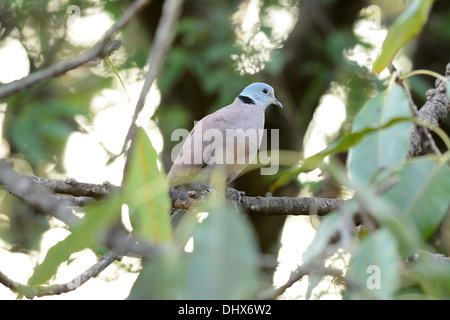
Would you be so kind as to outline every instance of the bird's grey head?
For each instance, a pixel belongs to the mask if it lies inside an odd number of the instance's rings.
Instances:
[[[258,104],[262,105],[266,107],[272,104],[276,105],[282,108],[282,104],[275,98],[274,89],[270,85],[263,83],[259,82],[255,82],[246,87],[241,93],[238,98],[243,102],[247,104]]]

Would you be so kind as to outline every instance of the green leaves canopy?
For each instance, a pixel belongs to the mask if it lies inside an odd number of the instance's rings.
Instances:
[[[339,168],[329,166],[329,172],[342,183],[354,190],[354,198],[345,204],[342,210],[324,218],[318,230],[316,237],[304,255],[304,262],[308,263],[322,254],[335,235],[348,233],[342,215],[354,217],[357,212],[362,215],[362,220],[370,220],[373,216],[379,225],[377,229],[371,233],[362,233],[362,239],[354,238],[351,244],[347,243],[342,244],[351,254],[348,278],[351,282],[350,289],[345,293],[345,297],[353,299],[392,299],[401,291],[402,275],[398,268],[403,258],[416,252],[425,245],[426,241],[437,229],[444,219],[450,206],[450,169],[448,165],[449,155],[437,156],[423,156],[408,160],[406,154],[409,144],[408,134],[412,125],[408,103],[403,88],[397,86],[380,94],[367,102],[356,116],[353,125],[353,132],[364,135],[350,147],[347,173],[349,180]],[[438,295],[430,286],[423,286],[425,292],[433,296],[446,297],[441,291]],[[430,266],[420,265],[415,268],[424,277],[423,269]],[[430,281],[434,281],[431,275],[427,275]],[[337,144],[343,143],[344,137]],[[378,128],[373,131],[368,128]],[[416,271],[411,272],[417,276]]]

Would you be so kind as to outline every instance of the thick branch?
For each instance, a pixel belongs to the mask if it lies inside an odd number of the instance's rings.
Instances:
[[[446,92],[446,83],[437,78],[435,85],[435,88],[427,91],[427,101],[416,114],[417,118],[430,123],[435,126],[439,126],[439,123],[443,121],[447,118],[450,107],[450,101]],[[410,157],[426,153],[436,153],[436,147],[427,128],[417,125],[415,125],[411,130],[409,135],[410,141],[410,147],[408,151],[408,157]],[[450,82],[450,62],[446,67],[446,77]]]
[[[246,213],[260,215],[317,215],[322,216],[340,208],[343,204],[345,200],[337,199],[331,199],[311,197],[250,197],[244,196],[242,199],[242,206]]]
[[[0,184],[13,195],[26,203],[30,206],[44,213],[51,214],[58,219],[62,221],[69,226],[73,225],[80,219],[68,208],[71,204],[63,199],[58,201],[52,198],[53,193],[47,186],[36,183],[30,179],[15,172],[11,164],[7,163],[6,161],[0,160]]]
[[[322,216],[340,208],[343,204],[345,200],[337,199],[331,199],[310,197],[306,198],[292,197],[258,197],[242,196],[241,202],[237,203],[247,214],[252,215],[317,215]],[[195,192],[184,192],[171,187],[169,192],[172,202],[173,208],[186,210],[203,198]],[[230,200],[236,200],[234,193],[226,194]]]
[[[33,181],[39,184],[44,185],[52,190],[53,192],[63,194],[69,194],[78,197],[84,196],[85,197],[90,197],[98,199],[104,197],[109,194],[113,191],[117,191],[119,188],[110,184],[109,182],[105,182],[101,185],[98,184],[82,183],[70,178],[68,178],[64,181],[55,180],[39,177],[33,175],[29,176]]]
[[[67,184],[67,182],[24,176],[20,175],[13,169],[12,165],[3,160],[0,160],[0,185],[14,196],[23,201],[28,205],[43,213],[51,215],[63,222],[69,227],[73,226],[81,219],[73,213],[70,207],[74,206],[73,199],[66,197],[58,197],[54,195],[55,190],[64,191],[65,195],[71,192],[85,196],[92,193],[92,184],[82,184],[74,182],[70,178],[71,183]],[[107,247],[119,249],[124,252],[131,253],[142,256],[151,256],[160,251],[159,247],[145,243],[134,238],[132,234],[127,231],[114,229],[113,234],[107,233],[102,242]],[[96,196],[107,196],[114,188],[110,186],[106,188],[102,184],[93,189],[100,191],[95,193]],[[79,186],[91,186],[83,189]],[[86,194],[81,193],[84,190]],[[83,196],[83,200],[87,199]]]
[[[333,199],[309,197],[258,197],[242,196],[241,200],[238,204],[248,215],[317,215],[322,216],[340,208],[343,204],[345,200],[337,199]],[[42,178],[34,176],[23,177],[17,174],[13,179],[24,178],[41,186],[56,193],[75,196],[75,198],[67,197],[59,197],[53,196],[50,202],[57,202],[61,200],[65,206],[73,206],[78,204],[76,198],[80,198],[82,204],[89,202],[89,198],[103,198],[110,194],[119,190],[119,188],[108,183],[104,183],[99,185],[95,184],[81,183],[73,179],[69,178],[64,181]],[[203,196],[193,191],[184,192],[172,187],[169,192],[173,208],[186,210],[203,199]],[[5,187],[14,195],[31,205],[35,202],[30,203],[28,198],[25,199],[28,193],[16,192],[11,192],[11,188]],[[226,195],[229,200],[237,201],[234,192]],[[42,194],[38,193],[38,198],[45,202],[49,199],[42,199]],[[0,162],[0,174],[2,173],[1,169],[5,162]],[[5,185],[0,178],[0,184]],[[46,213],[53,212],[48,210]]]

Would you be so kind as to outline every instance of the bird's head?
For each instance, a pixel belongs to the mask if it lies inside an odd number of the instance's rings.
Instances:
[[[239,97],[244,103],[253,104],[258,104],[262,105],[266,107],[272,104],[276,105],[282,108],[284,106],[276,98],[274,93],[274,89],[269,85],[265,83],[259,82],[255,82],[246,87],[241,93]]]

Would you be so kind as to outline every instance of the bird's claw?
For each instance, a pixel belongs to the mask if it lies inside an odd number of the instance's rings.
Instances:
[[[239,191],[233,188],[227,187],[226,190],[225,194],[226,198],[227,198],[236,202],[237,203],[241,203],[242,201],[242,196],[245,196],[245,192],[241,191]],[[216,190],[211,187],[209,187],[202,191],[202,195],[207,195],[205,194],[209,193],[214,197],[216,196],[217,192]]]
[[[209,187],[207,188],[203,191],[202,190],[202,195],[205,195],[206,193],[210,193],[214,198],[217,193],[217,191],[211,187]]]

